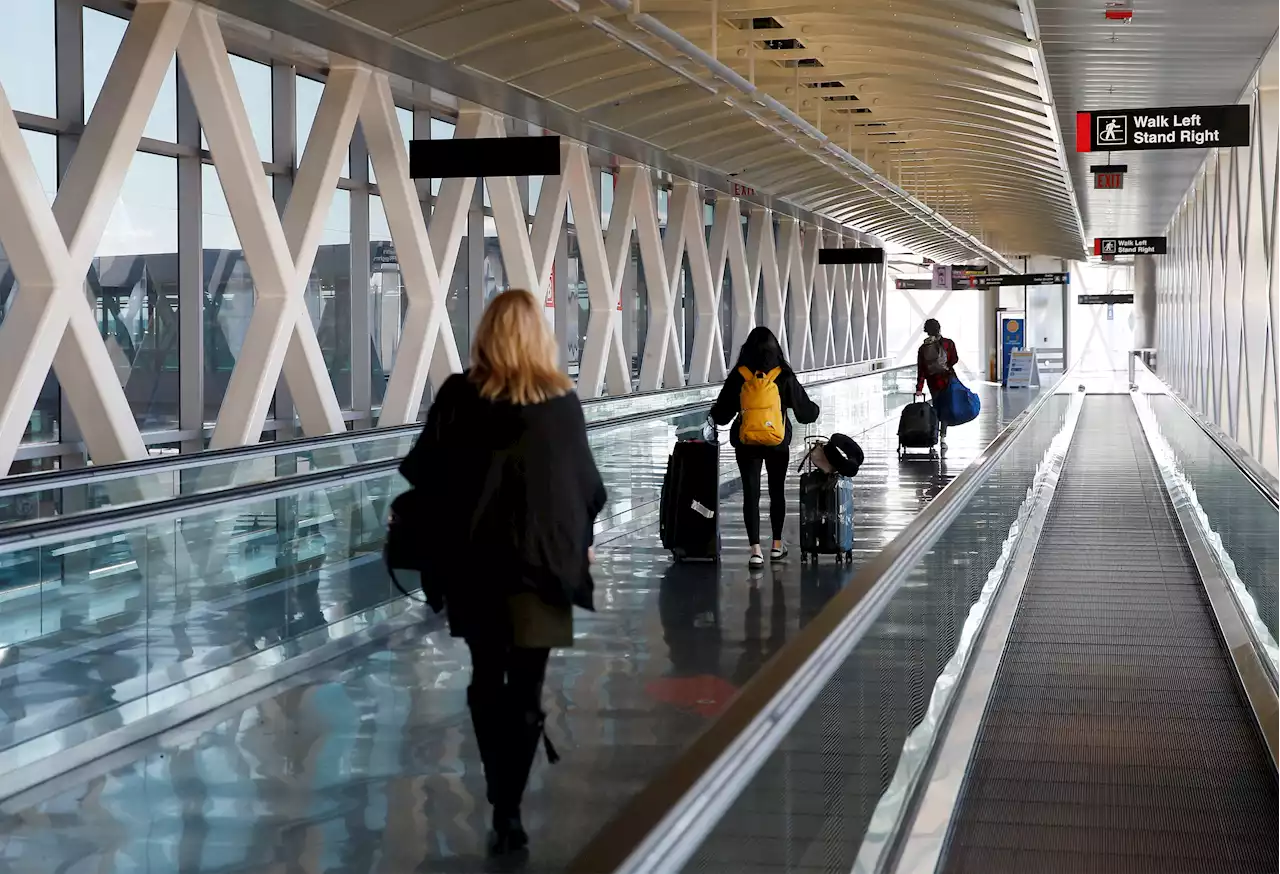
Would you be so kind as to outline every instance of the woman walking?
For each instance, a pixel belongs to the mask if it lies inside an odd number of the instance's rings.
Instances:
[[[528,841],[519,808],[538,745],[543,741],[552,760],[555,754],[545,736],[541,694],[550,648],[573,645],[572,605],[593,610],[589,568],[592,526],[607,497],[588,445],[582,408],[568,377],[559,369],[553,337],[545,324],[538,301],[527,291],[510,290],[492,299],[477,329],[469,370],[448,379],[439,390],[421,436],[399,469],[419,495],[414,505],[422,508],[422,542],[433,549],[423,586],[444,603],[452,636],[465,638],[471,653],[472,675],[467,697],[493,811],[491,850],[500,854],[524,848]]]
[[[767,471],[770,501],[770,519],[772,531],[771,561],[780,561],[789,553],[782,537],[786,511],[785,486],[793,428],[787,411],[792,410],[800,424],[816,422],[820,411],[818,405],[811,400],[784,357],[778,339],[768,328],[761,326],[752,330],[743,344],[734,370],[729,374],[711,411],[711,418],[718,426],[733,423],[730,437],[742,479],[744,520],[751,547],[749,563],[752,568],[762,568],[764,563],[760,532],[759,505],[762,467]]]

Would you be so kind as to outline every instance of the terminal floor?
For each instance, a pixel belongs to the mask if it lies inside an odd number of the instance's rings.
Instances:
[[[11,800],[0,808],[0,874],[58,871],[133,872],[381,872],[487,870],[483,855],[488,809],[464,696],[468,675],[465,647],[440,631],[438,619],[426,617],[422,623]],[[674,429],[645,422],[606,431],[600,465],[615,499],[600,540],[595,614],[577,614],[577,646],[553,655],[545,696],[549,730],[563,757],[554,767],[538,759],[526,798],[524,815],[534,843],[521,871],[559,871],[585,840],[708,723],[741,685],[845,583],[851,572],[826,558],[814,569],[793,556],[762,573],[750,573],[730,452],[724,452],[724,559],[721,565],[674,565],[660,547],[647,499],[659,482]],[[896,415],[879,424],[865,420],[865,404],[846,401],[838,384],[814,390],[825,411],[817,430],[858,433],[868,459],[855,482],[857,562],[892,539],[1034,396],[980,385],[985,410],[977,422],[951,431],[946,459],[896,459]],[[786,537],[796,541],[796,477],[792,474]]]

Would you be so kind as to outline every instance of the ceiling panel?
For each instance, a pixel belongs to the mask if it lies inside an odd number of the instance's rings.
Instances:
[[[937,258],[962,258],[990,248],[1009,256],[1030,253],[1077,257],[1084,243],[1053,123],[1040,83],[1019,0],[650,0],[632,6],[624,0],[308,0],[313,5],[415,49],[548,99],[589,119],[778,196],[892,239],[923,240]],[[892,193],[896,184],[917,200]],[[921,201],[941,216],[916,208]]]
[[[1131,22],[1112,22],[1105,19],[1106,0],[1038,0],[1036,7],[1052,92],[1069,149],[1074,135],[1075,111],[1175,106],[1215,105],[1235,102],[1276,33],[1278,17],[1276,0],[1135,0]],[[1068,159],[1087,237],[1161,235],[1204,159],[1208,150],[1187,150],[1079,154],[1068,150]],[[1122,191],[1094,191],[1089,166],[1112,163],[1129,165]]]

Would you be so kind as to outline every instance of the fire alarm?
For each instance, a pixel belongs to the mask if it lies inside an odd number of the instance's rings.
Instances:
[[[1108,2],[1104,12],[1105,18],[1109,21],[1117,21],[1126,22],[1132,19],[1133,13],[1131,4],[1127,2]]]

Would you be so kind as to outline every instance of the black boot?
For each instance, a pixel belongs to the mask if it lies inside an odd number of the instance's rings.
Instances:
[[[545,734],[545,715],[539,710],[518,709],[510,717],[508,743],[505,749],[507,754],[499,797],[493,799],[494,806],[493,823],[494,834],[491,849],[496,853],[505,853],[520,850],[527,846],[528,837],[521,820],[520,805],[539,744],[544,744],[550,762],[558,762],[558,756]]]
[[[502,796],[501,786],[504,778],[505,747],[509,740],[504,736],[504,721],[506,717],[501,698],[490,695],[478,694],[473,687],[468,687],[467,698],[485,777],[487,798],[490,804],[496,805]]]

